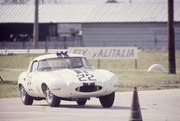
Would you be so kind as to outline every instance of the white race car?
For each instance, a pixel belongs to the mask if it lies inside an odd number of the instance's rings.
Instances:
[[[75,54],[69,54],[66,52],[62,52],[60,53],[43,55],[36,58],[30,63],[29,68],[26,72],[22,72],[18,80],[18,84],[20,91],[21,98],[22,102],[26,105],[32,105],[33,100],[39,100],[46,99],[49,106],[54,107],[59,106],[61,100],[76,101],[78,105],[85,105],[86,101],[92,97],[98,97],[102,106],[108,108],[112,106],[114,102],[115,96],[115,91],[118,85],[118,80],[116,76],[112,72],[105,70],[96,69],[91,67],[85,57],[81,55]]]

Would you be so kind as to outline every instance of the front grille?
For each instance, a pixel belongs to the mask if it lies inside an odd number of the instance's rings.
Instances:
[[[85,85],[87,86],[82,86],[75,89],[77,92],[93,92],[101,90],[103,88],[101,86],[93,85]]]

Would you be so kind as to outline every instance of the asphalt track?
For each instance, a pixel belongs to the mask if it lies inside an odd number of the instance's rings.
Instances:
[[[61,105],[56,108],[52,108],[47,105],[46,101],[35,101],[32,106],[26,106],[22,104],[20,98],[0,99],[0,121],[128,121],[131,109],[131,104],[133,92],[117,92],[115,102],[112,108],[106,109],[108,108],[102,108],[100,104],[98,99],[92,97],[85,106],[77,106],[75,102],[61,101]],[[144,121],[180,121],[180,89],[175,89],[174,90],[170,90],[148,91],[138,91],[139,97],[139,101],[140,103],[142,116]]]

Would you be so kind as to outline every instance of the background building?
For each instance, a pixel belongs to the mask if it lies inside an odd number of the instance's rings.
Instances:
[[[40,38],[39,43],[39,48],[46,48],[48,44],[48,48],[66,48],[70,46],[106,46],[138,46],[139,49],[155,49],[159,50],[163,48],[167,49],[168,45],[167,18],[167,3],[107,3],[105,4],[67,4],[59,5],[61,4],[53,5],[39,5],[39,34]],[[32,48],[32,36],[34,17],[34,5],[0,5],[0,49],[11,48]],[[176,49],[180,50],[180,3],[174,3],[175,41]]]

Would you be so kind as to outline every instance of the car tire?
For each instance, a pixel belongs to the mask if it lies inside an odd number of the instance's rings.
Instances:
[[[21,84],[20,89],[20,93],[21,99],[24,105],[32,105],[33,103],[33,97],[32,97],[29,95],[28,94],[23,86]]]
[[[47,87],[45,91],[46,100],[49,106],[52,107],[58,107],[60,103],[60,101],[61,101],[59,97],[55,96],[50,90],[48,87]]]
[[[86,100],[82,100],[76,101],[78,105],[82,105],[81,106],[86,104],[87,100],[86,98]]]
[[[112,93],[108,95],[99,97],[99,99],[101,104],[104,108],[108,108],[112,107],[112,106],[114,102],[115,96],[115,92]]]

